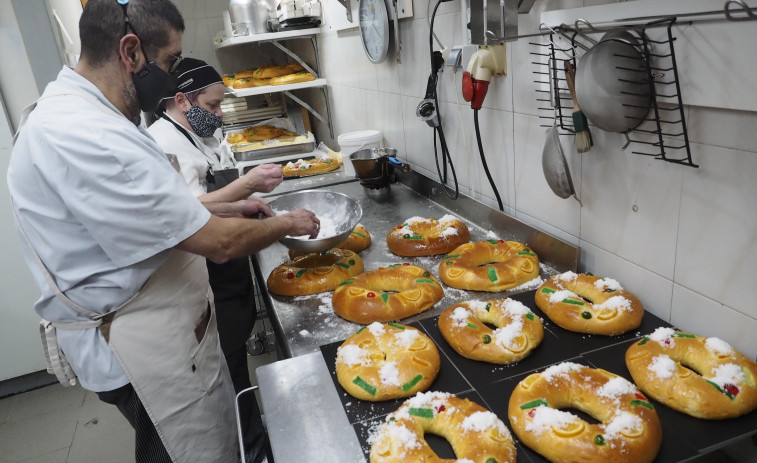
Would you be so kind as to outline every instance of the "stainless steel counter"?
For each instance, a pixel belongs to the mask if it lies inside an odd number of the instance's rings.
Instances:
[[[463,219],[469,226],[472,241],[491,239],[508,239],[524,242],[533,248],[540,257],[542,278],[567,270],[576,270],[578,252],[575,247],[539,231],[482,204],[462,196],[458,200],[450,201],[436,183],[416,174],[405,174],[408,184],[398,183],[379,190],[367,190],[357,182],[330,184],[327,189],[347,194],[358,200],[363,210],[362,223],[372,235],[372,245],[360,253],[366,271],[405,262],[423,267],[438,276],[438,266],[443,256],[409,258],[396,256],[388,250],[385,238],[390,229],[410,217],[440,217],[446,214],[453,214]],[[359,329],[360,325],[344,320],[335,314],[331,302],[331,292],[308,296],[288,297],[272,295],[267,292],[265,282],[271,271],[287,259],[287,248],[277,243],[258,253],[253,260],[256,273],[276,336],[277,347],[285,357],[294,357],[318,351],[319,346],[345,339]],[[537,279],[531,283],[507,292],[493,293],[467,291],[446,287],[444,298],[428,311],[402,320],[407,323],[439,315],[448,306],[464,300],[482,300],[506,296],[538,287],[543,280]],[[310,184],[297,189],[312,188]],[[330,180],[323,179],[324,184]]]
[[[278,462],[339,463],[365,462],[358,439],[346,416],[322,356],[316,352],[258,367],[256,373],[274,460]]]

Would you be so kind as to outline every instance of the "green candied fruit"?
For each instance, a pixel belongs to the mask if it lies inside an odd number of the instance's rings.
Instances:
[[[588,320],[592,318],[592,314],[588,311],[584,311],[581,313],[581,317]]]
[[[483,335],[482,340],[484,344],[488,344],[491,343],[492,339],[490,335],[486,334],[487,335]]]
[[[411,235],[409,234],[404,234],[403,237],[405,239],[410,239]]]
[[[599,446],[605,445],[605,441],[604,437],[600,434],[599,434],[594,437],[594,443]]]
[[[488,313],[489,312],[492,305],[491,303],[487,303],[485,307],[485,309]]]
[[[484,462],[487,463],[498,463],[498,462],[495,458],[491,457],[493,458],[489,458]]]
[[[354,266],[356,263],[357,262],[353,259],[351,259],[347,262],[349,262],[349,264]]]
[[[454,264],[454,260],[449,260],[444,264],[449,265],[450,265]]]
[[[323,251],[319,254],[321,255],[325,255],[329,254],[330,250],[326,250],[324,251]]]
[[[428,272],[424,272],[423,275],[425,277],[429,277],[430,275],[430,273]]]

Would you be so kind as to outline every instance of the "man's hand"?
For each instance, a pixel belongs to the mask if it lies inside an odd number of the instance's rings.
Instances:
[[[283,180],[282,166],[278,164],[261,164],[247,172],[243,177],[246,183],[245,184],[251,192],[263,192],[267,193],[273,191],[275,187],[279,185]]]
[[[288,217],[291,221],[291,226],[289,236],[299,236],[308,235],[311,239],[317,237],[320,227],[320,221],[312,211],[301,208],[281,215],[280,217]]]

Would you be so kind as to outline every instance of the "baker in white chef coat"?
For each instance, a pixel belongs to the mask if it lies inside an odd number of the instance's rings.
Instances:
[[[220,147],[219,141],[214,135],[219,134],[223,115],[221,104],[224,99],[225,88],[221,75],[204,61],[187,57],[178,65],[176,87],[169,92],[160,105],[157,120],[147,129],[168,155],[175,155],[180,165],[180,171],[192,192],[203,202],[234,201],[246,198],[256,192],[270,192],[283,181],[282,167],[277,164],[263,164],[252,169],[240,178],[230,155]],[[251,387],[247,363],[246,343],[251,334],[257,314],[253,284],[248,257],[230,259],[221,265],[207,260],[210,283],[214,296],[220,341],[236,393]],[[245,410],[245,416],[240,417],[246,425],[245,448],[249,451],[247,456],[253,463],[261,460],[267,446],[267,439],[257,403],[252,401],[250,410]]]
[[[48,367],[64,385],[78,381],[105,401],[116,405],[136,430],[136,462],[237,462],[236,427],[234,421],[234,392],[218,339],[213,296],[209,286],[205,258],[220,263],[255,252],[287,235],[316,235],[319,222],[312,212],[301,209],[269,218],[252,220],[264,206],[258,202],[243,200],[225,205],[229,217],[214,216],[193,196],[157,142],[138,124],[140,111],[153,111],[172,84],[173,73],[181,60],[184,21],[170,0],[89,0],[80,19],[81,59],[74,69],[64,67],[37,102],[23,114],[8,169],[8,182],[22,251],[42,294],[34,308],[44,320],[41,325]]]

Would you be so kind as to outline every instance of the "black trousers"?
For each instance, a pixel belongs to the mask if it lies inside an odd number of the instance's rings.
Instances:
[[[135,455],[136,463],[171,463],[171,460],[152,422],[131,383],[120,388],[110,391],[96,393],[101,401],[116,406],[134,428],[136,436]]]

